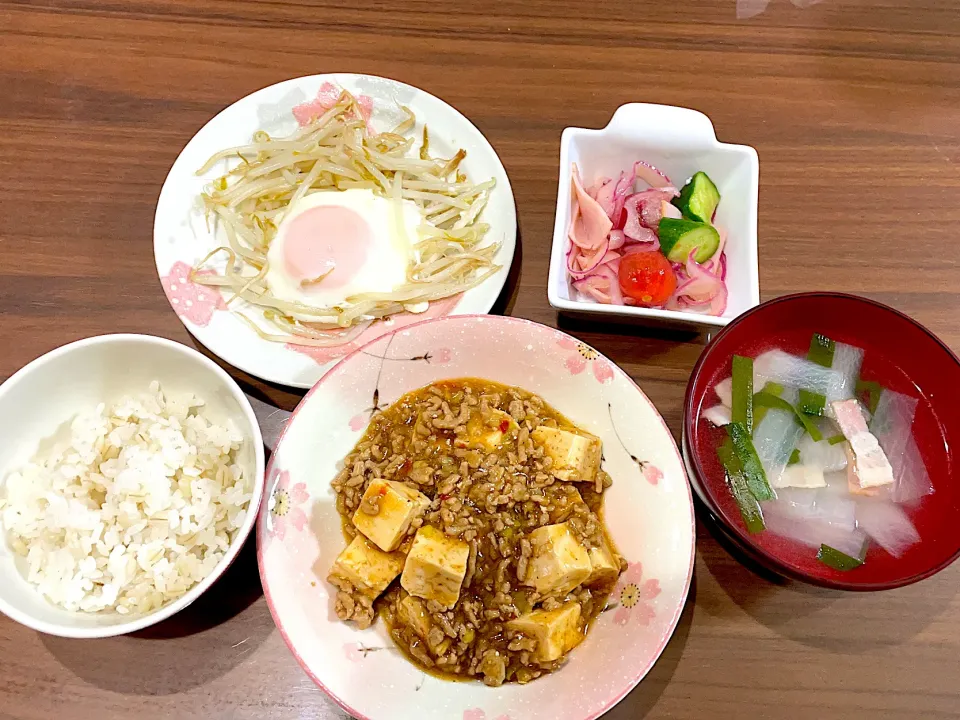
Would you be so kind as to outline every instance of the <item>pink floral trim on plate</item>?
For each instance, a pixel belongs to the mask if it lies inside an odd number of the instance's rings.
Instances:
[[[650,602],[660,594],[661,590],[658,580],[652,579],[642,582],[643,571],[641,562],[629,563],[627,569],[619,580],[613,594],[615,601],[620,604],[614,616],[614,622],[618,625],[623,626],[634,620],[645,626],[649,624],[655,617],[655,610]]]
[[[308,521],[307,514],[301,506],[309,500],[309,494],[304,483],[291,484],[289,471],[280,471],[278,475],[278,481],[271,498],[269,508],[273,521],[273,536],[282,541],[286,534],[289,525],[299,532],[303,531]]]
[[[226,304],[221,295],[216,289],[192,282],[189,277],[194,268],[179,260],[171,268],[167,275],[161,277],[161,284],[175,311],[180,317],[204,328],[209,324],[215,311],[226,309]],[[197,273],[199,275],[215,275],[213,270],[204,270]]]
[[[643,476],[651,485],[656,486],[663,477],[662,471],[651,463],[644,461],[638,461],[642,471]]]
[[[461,720],[488,720],[488,716],[484,710],[479,708],[464,710],[463,719]],[[510,716],[506,714],[503,714],[489,720],[511,720]]]
[[[403,312],[393,315],[382,321],[376,322],[351,340],[342,344],[323,347],[310,347],[289,343],[284,347],[308,356],[321,365],[337,360],[355,351],[380,336],[406,326],[426,320],[445,316],[451,313],[459,302],[462,295],[432,301],[424,313],[416,314]],[[450,362],[452,355],[449,349],[443,349],[436,352],[445,354],[431,358],[435,362],[442,363]]]
[[[564,349],[573,351],[566,357],[565,365],[572,375],[581,374],[589,364],[592,368],[594,376],[599,383],[607,383],[613,380],[614,374],[612,365],[607,359],[601,356],[597,351],[585,344],[574,340],[564,335],[558,341],[558,345]]]
[[[291,110],[300,127],[305,126],[336,105],[342,92],[342,88],[329,82],[324,82],[319,89],[315,99],[296,106]],[[361,118],[367,125],[368,131],[375,132],[369,123],[373,110],[373,98],[362,94],[355,96],[359,107]]]

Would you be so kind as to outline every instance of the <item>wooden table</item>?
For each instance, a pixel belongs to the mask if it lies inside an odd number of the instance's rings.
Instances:
[[[546,302],[545,281],[556,190],[559,134],[565,125],[603,126],[618,105],[635,100],[695,107],[711,116],[721,140],[754,145],[761,159],[761,280],[764,299],[797,290],[844,289],[882,300],[916,317],[960,351],[960,266],[957,253],[960,192],[960,13],[954,3],[932,0],[827,0],[813,7],[774,0],[760,17],[737,19],[734,0],[619,1],[521,0],[467,3],[371,0],[350,11],[333,1],[159,0],[0,3],[0,379],[55,346],[93,334],[130,330],[192,342],[162,294],[152,259],[153,208],[168,167],[192,134],[221,108],[258,88],[290,77],[333,70],[389,75],[440,96],[468,115],[498,149],[515,189],[522,235],[518,275],[504,307],[511,314],[566,328],[610,356],[641,384],[678,436],[683,391],[703,339],[664,333],[559,321]],[[676,634],[655,669],[608,718],[902,719],[960,717],[960,564],[910,589],[867,595],[841,594],[761,579],[739,564],[701,526],[694,586]],[[345,717],[301,671],[276,631],[261,595],[252,540],[224,579],[197,604],[149,633],[94,642],[45,637],[0,618],[0,718],[338,718]],[[300,396],[233,373],[288,410]]]

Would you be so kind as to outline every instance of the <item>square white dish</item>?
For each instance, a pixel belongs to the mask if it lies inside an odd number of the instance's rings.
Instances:
[[[631,321],[642,324],[689,325],[720,328],[759,303],[758,249],[757,230],[759,164],[756,150],[749,146],[721,143],[716,138],[713,125],[707,116],[693,109],[653,104],[631,103],[619,107],[604,129],[567,127],[561,135],[560,170],[556,215],[548,280],[548,298],[551,306],[566,313],[599,316],[608,321]],[[591,185],[598,177],[614,177],[640,159],[660,169],[679,187],[697,171],[705,171],[717,185],[721,196],[714,223],[727,233],[727,285],[730,299],[722,316],[713,316],[692,312],[599,303],[580,298],[568,280],[565,259],[569,244],[568,233],[572,210],[571,172],[573,164],[577,165],[585,185]]]

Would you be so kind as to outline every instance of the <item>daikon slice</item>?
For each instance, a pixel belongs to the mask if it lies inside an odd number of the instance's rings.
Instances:
[[[920,537],[915,527],[901,507],[891,502],[865,498],[857,501],[856,516],[858,528],[864,532],[885,550],[895,557],[901,557],[908,548],[919,541]]]
[[[824,544],[854,558],[862,557],[866,536],[864,532],[839,522],[833,522],[816,517],[804,516],[796,506],[778,500],[761,504],[765,525],[767,530],[783,537],[789,538],[808,546],[818,548]]]
[[[824,488],[817,489],[797,488],[785,488],[777,491],[778,510],[797,519],[803,520],[824,522],[849,531],[855,530],[857,505],[853,499],[835,494]]]
[[[917,399],[889,390],[883,390],[870,425],[871,432],[876,436],[890,463],[895,481],[892,490],[892,499],[899,503],[911,503],[934,491],[914,436],[912,427],[918,403]]]
[[[843,382],[832,389],[834,391],[825,393],[828,405],[832,401],[847,399],[854,397],[856,384],[864,356],[864,349],[837,342],[835,346],[832,365],[832,369],[842,376]]]
[[[766,382],[771,381],[787,387],[802,389],[821,394],[828,398],[842,396],[847,390],[847,380],[842,373],[832,368],[827,368],[800,357],[792,355],[781,350],[771,350],[760,355],[754,362],[754,388],[762,388]],[[851,387],[850,397],[853,391]]]
[[[915,437],[911,434],[908,440],[904,453],[895,463],[891,462],[896,478],[892,494],[892,498],[895,502],[903,504],[914,504],[927,495],[934,493],[934,488],[930,477],[921,455]]]
[[[804,465],[810,466],[818,469],[824,473],[836,472],[845,469],[847,465],[847,458],[842,443],[830,444],[828,440],[829,434],[824,432],[824,439],[817,443],[808,434],[804,434],[797,446]]]
[[[753,443],[770,485],[776,485],[785,469],[792,453],[804,431],[802,426],[797,422],[794,413],[770,407],[754,431]],[[782,398],[791,403],[796,401],[796,390],[786,389]]]

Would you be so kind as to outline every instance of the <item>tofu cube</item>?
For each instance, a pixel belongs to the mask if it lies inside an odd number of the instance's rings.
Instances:
[[[401,577],[401,585],[411,595],[434,601],[448,609],[454,606],[458,600],[462,582],[466,572],[470,546],[464,541],[446,536],[442,531],[426,525],[418,530],[406,559]]]
[[[588,554],[591,564],[591,572],[584,584],[590,585],[597,585],[614,581],[620,575],[620,563],[605,540],[602,544],[589,550]]]
[[[417,598],[411,595],[407,595],[397,604],[397,614],[400,620],[414,629],[414,630],[422,639],[426,639],[431,626],[431,622],[428,614],[422,602]]]
[[[600,467],[601,453],[601,441],[597,438],[555,428],[540,426],[531,433],[532,440],[543,447],[544,454],[552,459],[553,463],[551,472],[558,480],[593,482]]]
[[[361,593],[372,600],[378,597],[400,573],[404,565],[404,556],[400,553],[385,553],[367,540],[363,535],[357,534],[347,548],[343,550],[336,560],[330,573],[331,578],[339,578],[347,581]]]
[[[363,496],[360,506],[354,514],[352,519],[355,527],[382,550],[388,552],[396,550],[413,520],[430,504],[430,500],[420,492],[400,482],[377,479],[371,482]],[[368,511],[372,508],[377,509],[375,515]]]
[[[421,639],[425,641],[434,654],[443,655],[449,648],[453,641],[441,632],[430,633],[433,625],[428,613],[421,600],[411,595],[407,595],[397,604],[397,613],[400,620],[411,627]]]
[[[565,594],[587,580],[591,573],[592,566],[587,549],[576,539],[567,522],[539,527],[528,535],[532,546],[532,556],[529,562],[525,583],[532,586],[543,595],[557,594],[561,595]]]
[[[507,623],[508,628],[518,631],[537,640],[535,655],[536,659],[541,662],[548,662],[556,660],[576,646],[584,638],[579,628],[581,608],[578,602],[571,602],[553,610],[536,610]]]
[[[457,442],[460,447],[473,447],[489,451],[494,451],[513,436],[519,429],[517,422],[506,412],[499,410],[492,410],[485,421],[478,409],[466,423],[467,442]]]

